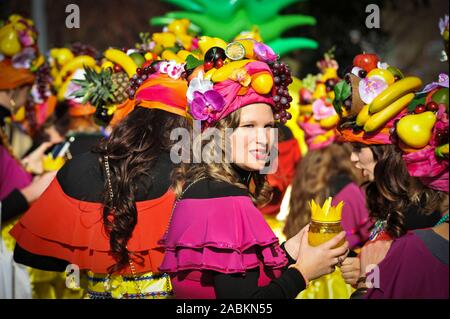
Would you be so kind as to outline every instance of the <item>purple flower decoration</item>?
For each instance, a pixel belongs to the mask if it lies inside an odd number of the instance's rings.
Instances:
[[[327,118],[337,114],[335,110],[331,105],[327,107],[327,105],[323,99],[317,99],[312,105],[314,119],[319,121]]]
[[[33,61],[36,57],[36,53],[34,48],[30,47],[27,47],[12,57],[12,64],[14,68],[23,68],[27,69],[30,68]]]
[[[359,92],[361,100],[366,104],[370,104],[377,96],[387,89],[388,85],[386,81],[382,78],[378,76],[373,76],[370,78],[366,78],[362,79],[359,83]]]
[[[278,57],[275,53],[272,48],[263,43],[255,41],[254,46],[254,52],[256,56],[260,61],[267,62],[274,62],[276,61]]]
[[[35,43],[34,39],[28,31],[29,30],[18,31],[19,35],[19,38],[20,42],[23,46],[28,47],[34,45]]]
[[[444,87],[449,88],[449,77],[447,74],[443,73],[442,73],[439,75],[438,82],[433,82],[425,86],[425,87],[422,91],[418,92],[418,94],[430,92],[436,88],[440,87]]]
[[[444,31],[449,28],[449,16],[447,15],[445,15],[443,19],[442,17],[439,21],[439,27],[441,35],[443,35]]]
[[[198,92],[199,91],[194,92],[194,98],[190,105],[190,112],[194,119],[199,120],[205,120],[210,123],[216,120],[216,114],[223,110],[225,104],[225,100],[221,94],[214,90],[209,90],[204,93]]]

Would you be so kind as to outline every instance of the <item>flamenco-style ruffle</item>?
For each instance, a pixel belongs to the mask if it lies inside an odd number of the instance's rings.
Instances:
[[[116,263],[110,252],[109,239],[103,226],[102,213],[102,204],[77,200],[66,195],[55,177],[55,179],[41,197],[20,220],[11,231],[11,235],[15,238],[21,247],[35,254],[59,258],[77,265],[81,269],[88,269],[95,273],[107,273],[109,267]],[[130,252],[134,253],[133,260],[137,272],[157,272],[163,257],[163,248],[157,243],[165,232],[175,196],[171,190],[158,199],[139,202],[136,203],[138,215],[138,222],[127,245]],[[131,273],[129,267],[124,269],[122,273]]]
[[[223,273],[242,273],[249,269],[257,267],[261,264],[268,268],[282,268],[288,263],[284,252],[279,245],[278,239],[265,221],[263,217],[253,204],[249,197],[243,196],[229,196],[229,197],[206,199],[186,199],[179,202],[173,216],[169,232],[162,242],[166,251],[160,270],[165,272],[172,273],[184,270],[211,270]]]

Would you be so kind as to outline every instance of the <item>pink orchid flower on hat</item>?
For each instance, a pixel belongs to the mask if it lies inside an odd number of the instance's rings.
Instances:
[[[217,114],[222,111],[225,105],[225,100],[221,94],[214,90],[210,90],[203,93],[198,91],[194,92],[194,97],[190,105],[190,112],[194,119],[198,120],[207,121],[209,124],[217,119]]]
[[[263,43],[259,42],[255,42],[254,45],[254,52],[258,60],[265,62],[274,62],[276,61],[278,57],[271,47]]]

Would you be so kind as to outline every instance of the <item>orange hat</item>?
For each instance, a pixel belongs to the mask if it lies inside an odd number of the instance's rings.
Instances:
[[[10,60],[4,60],[0,62],[0,90],[4,90],[13,89],[21,86],[27,84],[32,84],[35,78],[32,72],[28,69],[21,68],[17,69],[13,67]]]
[[[37,47],[37,32],[32,21],[14,13],[6,20],[4,25],[0,29],[0,57],[3,57],[0,61],[0,90],[12,89],[27,84],[32,84],[34,80],[34,76],[30,69],[36,68],[38,63],[42,60]]]
[[[117,110],[114,112],[114,116],[111,122],[113,126],[126,116],[137,106],[153,109],[160,109],[180,116],[187,117],[187,104],[188,104],[186,96],[187,88],[187,80],[180,76],[172,76],[166,73],[160,71],[152,74],[151,72],[154,71],[149,68],[148,77],[138,88],[133,96],[133,99],[128,99],[122,104],[117,106]]]

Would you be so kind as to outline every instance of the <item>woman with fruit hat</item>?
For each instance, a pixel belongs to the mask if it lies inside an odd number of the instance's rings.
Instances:
[[[63,139],[71,140],[70,146],[68,152],[69,158],[76,155],[86,152],[92,149],[105,135],[101,130],[100,126],[96,124],[94,116],[96,108],[89,103],[74,95],[75,92],[81,88],[79,82],[84,82],[86,74],[82,66],[98,68],[96,59],[98,55],[97,51],[92,47],[78,43],[74,43],[71,48],[54,48],[50,50],[50,73],[54,76],[53,88],[56,92],[58,102],[56,109],[55,115],[48,120],[45,126],[48,131],[56,133]],[[56,132],[56,127],[58,127],[58,131]]]
[[[342,227],[346,232],[346,236],[350,249],[356,249],[362,246],[368,238],[371,225],[365,205],[365,198],[363,190],[359,186],[363,181],[350,161],[351,146],[336,142],[335,130],[339,118],[332,104],[334,94],[333,89],[335,84],[340,81],[337,75],[338,65],[330,53],[326,53],[325,58],[317,63],[321,73],[315,76],[310,75],[302,81],[302,86],[300,90],[300,111],[298,119],[298,124],[304,132],[308,151],[299,163],[291,187],[290,197],[283,199],[289,202],[286,212],[284,232],[288,238],[292,236],[311,221],[311,208],[309,203],[312,198],[317,202],[323,202],[331,195],[333,205],[344,202],[341,221]],[[303,299],[326,298],[334,299],[339,298],[349,298],[353,289],[343,281],[342,273],[338,270],[313,282],[311,287],[301,293],[298,297]]]
[[[0,145],[1,168],[0,189],[0,199],[3,203],[3,215],[2,220],[9,219],[24,212],[28,206],[28,202],[18,190],[30,185],[32,178],[31,174],[25,171],[20,162],[13,153],[12,148],[9,143],[11,137],[6,134],[7,124],[7,119],[17,112],[20,107],[25,104],[32,84],[34,83],[35,77],[30,68],[37,54],[37,50],[34,44],[37,36],[32,23],[30,20],[26,20],[17,15],[12,15],[4,26],[0,30],[0,134],[1,138]],[[9,196],[13,195],[13,190],[16,190],[14,200],[4,200]],[[11,204],[18,202],[23,204],[8,208]],[[19,206],[23,206],[21,210]]]
[[[170,188],[170,176],[174,165],[168,153],[175,142],[170,139],[172,129],[189,127],[186,117],[186,99],[187,81],[181,77],[183,65],[173,64],[171,70],[155,65],[137,69],[131,84],[133,90],[132,99],[126,101],[120,111],[113,114],[115,126],[110,136],[93,151],[76,156],[63,167],[41,198],[18,223],[11,233],[17,240],[14,257],[19,262],[41,269],[64,270],[69,263],[73,269],[87,270],[87,297],[92,298],[167,298],[172,294],[169,276],[157,271],[163,255],[163,249],[158,243],[166,227],[175,196]],[[111,98],[102,100],[100,96],[92,96],[87,99],[92,102],[99,100],[107,104],[97,106],[112,108]],[[95,81],[92,77],[105,77],[88,68],[87,80]],[[110,70],[101,70],[107,73],[111,76]],[[179,72],[172,72],[175,67]],[[76,281],[76,276],[70,276]]]
[[[415,95],[422,85],[420,79],[413,77],[404,77],[398,69],[379,62],[375,68],[362,59],[355,59],[351,74],[347,76],[347,81],[339,83],[335,90],[337,97],[335,105],[341,117],[338,130],[344,140],[353,144],[353,150],[351,159],[369,180],[365,188],[370,216],[376,220],[375,227],[372,231],[369,241],[361,252],[361,262],[357,259],[348,258],[341,269],[348,282],[364,285],[368,255],[377,256],[366,252],[375,248],[369,248],[376,241],[387,241],[371,247],[383,246],[389,248],[390,242],[394,239],[393,247],[400,247],[402,242],[411,234],[408,230],[420,229],[434,226],[448,219],[448,156],[448,137],[444,135],[448,127],[447,101],[441,100],[442,91],[448,90],[448,79],[436,83]],[[419,232],[413,233],[419,237],[419,242],[428,240]],[[424,295],[428,294],[430,290],[424,289]],[[409,290],[414,295],[418,290]],[[407,296],[406,289],[402,297]],[[360,271],[362,276],[357,279]],[[343,103],[347,99],[351,102]]]
[[[181,168],[175,176],[178,199],[174,206],[169,227],[162,240],[166,252],[160,270],[170,273],[176,298],[295,298],[306,286],[308,281],[330,272],[346,253],[348,244],[332,249],[344,236],[344,232],[318,248],[309,246],[305,228],[282,246],[255,205],[266,202],[270,195],[264,176],[260,173],[270,160],[269,156],[274,142],[273,131],[274,119],[287,120],[289,103],[286,94],[290,76],[287,66],[279,61],[271,48],[260,42],[252,41],[245,46],[236,41],[222,47],[214,46],[202,52],[204,64],[196,67],[187,66],[190,82],[187,94],[191,117],[201,121],[202,134],[194,138],[193,146],[202,153],[193,152],[194,164],[189,164]],[[203,135],[215,137],[211,142],[204,140]]]
[[[52,143],[43,143],[33,152],[20,160],[15,155],[9,141],[17,139],[16,132],[10,129],[12,127],[21,125],[23,130],[30,134],[34,133],[52,110],[54,104],[48,89],[49,84],[47,80],[44,59],[39,53],[37,46],[37,33],[32,21],[17,15],[11,15],[0,31],[0,105],[1,112],[0,127],[0,187],[2,239],[8,249],[13,250],[15,241],[8,234],[19,216],[26,212],[32,202],[36,201],[52,180],[56,173],[48,173],[42,174],[42,158],[46,150]],[[35,298],[55,298],[56,291],[52,281],[58,274],[31,269],[24,270],[29,273],[32,289],[29,293]],[[26,298],[26,295],[16,295],[12,298]],[[6,132],[9,127],[10,131],[9,137]],[[28,145],[22,141],[22,147]],[[41,167],[35,171],[34,167]],[[15,124],[10,127],[6,124]],[[20,269],[15,269],[18,274]],[[17,291],[24,291],[18,288]]]

